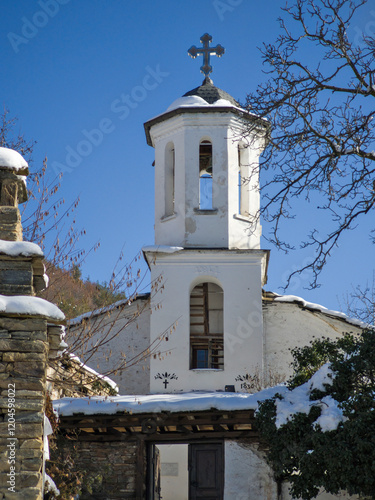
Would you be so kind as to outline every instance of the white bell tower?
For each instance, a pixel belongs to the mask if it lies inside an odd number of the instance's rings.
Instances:
[[[151,392],[174,392],[178,391],[239,389],[238,377],[262,373],[263,351],[262,287],[266,281],[268,252],[260,249],[261,227],[259,223],[259,157],[265,145],[268,123],[245,111],[229,94],[214,86],[208,75],[212,70],[209,61],[209,54],[223,55],[224,50],[222,46],[210,47],[211,37],[206,34],[201,38],[203,49],[191,48],[188,53],[194,57],[201,54],[206,58],[201,69],[206,76],[203,84],[173,102],[165,112],[145,123],[147,143],[155,148],[155,246],[143,248],[155,286],[152,293],[151,342],[155,343],[164,335],[166,339],[160,345],[161,354],[150,362]],[[162,283],[163,290],[155,293],[158,283]]]

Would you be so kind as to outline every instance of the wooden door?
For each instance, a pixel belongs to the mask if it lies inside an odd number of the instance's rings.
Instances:
[[[203,444],[194,443],[189,445],[189,500],[223,500],[224,466],[223,443]]]

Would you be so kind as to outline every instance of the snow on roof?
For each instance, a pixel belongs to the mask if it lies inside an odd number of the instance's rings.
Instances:
[[[0,313],[21,315],[42,316],[51,319],[61,321],[65,320],[65,316],[59,308],[53,304],[39,297],[27,296],[8,296],[0,295]]]
[[[0,169],[2,168],[18,170],[24,170],[28,168],[28,164],[24,158],[16,151],[8,148],[0,147]]]
[[[173,246],[159,245],[147,245],[149,246],[144,246],[142,249],[143,252],[149,252],[170,253],[174,253],[185,249],[182,247]]]
[[[206,411],[212,409],[224,411],[247,410],[256,410],[258,402],[272,397],[277,393],[283,393],[288,389],[284,386],[278,386],[261,391],[257,394],[218,392],[198,392],[174,394],[131,395],[110,397],[99,396],[80,398],[64,398],[52,402],[54,407],[60,416],[71,416],[78,413],[82,413],[86,415],[105,414],[115,414],[119,412],[134,413],[153,413],[165,411],[175,413],[179,412]]]
[[[123,299],[112,304],[101,308],[96,309],[80,315],[75,318],[70,319],[68,322],[68,326],[71,327],[76,325],[80,323],[86,319],[90,319],[99,315],[104,314],[118,308],[132,305],[132,304],[138,300],[146,300],[150,297],[150,293],[143,293],[138,295],[133,299]]]
[[[40,247],[36,244],[31,242],[23,241],[10,241],[0,240],[0,254],[3,254],[14,257],[20,256],[24,256],[28,257],[33,256],[38,256],[42,257],[44,256],[43,252]]]
[[[321,408],[321,413],[314,423],[314,427],[320,426],[323,432],[329,431],[337,429],[338,424],[346,420],[341,409],[338,402],[330,396],[326,396],[319,400],[314,401],[310,399],[311,392],[315,389],[325,391],[325,385],[332,385],[334,375],[330,367],[330,363],[326,363],[313,375],[309,381],[304,384],[284,393],[282,400],[276,400],[276,427],[279,428],[287,423],[296,413],[304,413],[308,415],[313,405]]]
[[[277,302],[292,303],[296,303],[300,304],[307,309],[320,312],[343,320],[353,325],[363,328],[370,327],[370,325],[363,322],[355,318],[351,318],[345,314],[341,312],[328,309],[324,306],[306,301],[302,298],[297,296],[291,295],[286,295],[282,296],[274,293],[272,293],[274,296],[273,300]]]
[[[72,416],[76,414],[93,415],[110,415],[120,413],[144,414],[165,412],[176,413],[216,410],[223,411],[237,411],[252,410],[256,411],[260,402],[272,398],[277,394],[280,398],[276,400],[276,426],[279,428],[284,425],[297,413],[309,413],[313,405],[321,407],[321,413],[314,423],[315,427],[320,426],[323,432],[330,431],[336,429],[339,423],[346,421],[338,402],[330,396],[326,396],[319,400],[311,400],[310,396],[314,389],[324,390],[325,385],[331,385],[334,374],[331,370],[329,362],[316,372],[308,382],[290,391],[285,385],[280,385],[266,389],[254,394],[242,393],[212,392],[197,392],[174,394],[131,395],[110,397],[106,396],[96,396],[80,398],[64,398],[53,401],[54,410],[61,416]]]
[[[210,107],[221,106],[236,107],[226,99],[219,99],[212,104],[208,103],[206,100],[201,97],[196,95],[191,96],[182,96],[177,99],[168,107],[166,111],[171,111],[178,108],[189,107],[203,107],[201,106]]]
[[[86,371],[92,374],[96,377],[107,383],[109,385],[118,393],[119,392],[119,388],[115,381],[114,381],[110,378],[99,373],[82,362],[79,357],[71,353],[69,353],[69,358],[79,364],[81,368],[82,368]]]

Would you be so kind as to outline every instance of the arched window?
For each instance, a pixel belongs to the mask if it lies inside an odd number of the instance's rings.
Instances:
[[[190,295],[190,369],[201,368],[224,369],[223,325],[223,291],[221,287],[213,283],[207,282],[195,286]]]
[[[168,143],[166,147],[165,156],[165,216],[173,215],[175,206],[175,152],[173,143]]]
[[[247,150],[245,145],[239,143],[238,148],[238,180],[238,213],[244,216],[249,216],[249,187],[250,181],[249,174],[250,176],[247,154]]]
[[[212,145],[210,141],[204,140],[200,143],[199,154],[199,209],[204,210],[213,210],[213,173],[212,150]]]

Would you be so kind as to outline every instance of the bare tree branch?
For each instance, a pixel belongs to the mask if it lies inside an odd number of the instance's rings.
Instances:
[[[356,46],[348,37],[348,30],[357,10],[366,5],[366,0],[296,0],[284,8],[285,19],[279,19],[281,32],[274,44],[265,44],[261,50],[268,80],[247,96],[247,110],[269,120],[271,130],[267,146],[261,158],[261,172],[272,172],[263,183],[261,216],[273,223],[271,241],[278,247],[288,252],[293,246],[282,234],[284,219],[294,217],[294,200],[303,196],[308,202],[315,193],[324,201],[320,207],[332,223],[325,235],[318,224],[310,230],[301,246],[312,248],[316,254],[310,265],[293,273],[300,273],[308,268],[312,270],[311,287],[319,286],[318,278],[332,250],[337,244],[343,232],[354,228],[361,218],[374,210],[375,200],[375,133],[373,121],[375,110],[375,87],[374,83],[375,61],[375,38],[364,34],[362,47]]]

